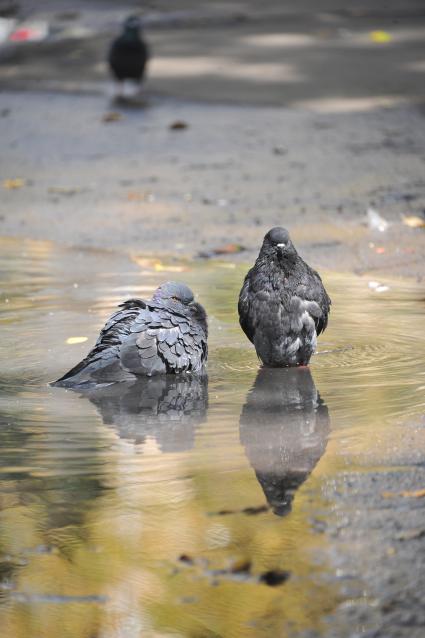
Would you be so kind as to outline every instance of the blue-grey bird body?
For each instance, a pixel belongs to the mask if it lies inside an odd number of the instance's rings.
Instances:
[[[89,353],[86,358],[52,385],[69,387],[118,381],[131,380],[138,376],[151,376],[159,374],[202,373],[207,359],[207,320],[205,311],[201,305],[195,302],[192,291],[184,284],[168,281],[156,290],[151,300],[131,299],[124,302],[105,324],[94,347]]]
[[[108,59],[109,65],[112,72],[117,81],[121,82],[127,80],[139,83],[142,81],[145,70],[149,57],[149,51],[147,46],[141,36],[141,23],[138,17],[134,16],[130,16],[125,22],[122,34],[114,40],[110,48]]]
[[[289,367],[308,364],[317,344],[317,336],[326,329],[331,302],[318,273],[309,266],[298,254],[290,239],[288,231],[280,227],[275,227],[267,233],[255,264],[246,276],[240,293],[238,305],[240,324],[247,337],[254,345],[259,358],[265,366],[276,367]]]

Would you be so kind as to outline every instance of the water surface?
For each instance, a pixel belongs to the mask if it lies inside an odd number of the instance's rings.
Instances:
[[[332,540],[324,532],[326,520],[332,516],[332,480],[347,468],[365,470],[383,464],[403,439],[403,424],[423,411],[424,295],[418,284],[392,280],[383,294],[369,288],[367,278],[323,273],[334,304],[328,329],[321,339],[310,370],[259,370],[254,351],[238,327],[235,302],[247,266],[216,262],[185,263],[97,251],[76,251],[45,242],[5,239],[0,241],[0,323],[2,329],[0,387],[0,616],[2,638],[185,637],[294,636],[310,629],[322,632],[324,617],[345,599],[329,559]],[[47,385],[83,357],[117,303],[131,296],[147,296],[166,279],[183,279],[192,287],[210,316],[210,360],[207,380],[149,379],[84,396]]]

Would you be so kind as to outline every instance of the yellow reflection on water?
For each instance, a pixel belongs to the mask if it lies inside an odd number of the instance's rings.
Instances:
[[[58,249],[52,244],[9,240],[1,243],[1,267],[5,275],[4,293],[10,301],[0,306],[0,321],[5,322],[0,350],[6,364],[1,371],[0,490],[0,619],[3,638],[57,638],[196,636],[295,636],[309,627],[321,631],[323,619],[342,599],[328,556],[333,542],[315,522],[332,517],[332,480],[348,468],[366,469],[385,462],[395,448],[404,449],[402,421],[421,413],[423,377],[422,293],[417,285],[389,280],[389,291],[380,295],[369,289],[365,278],[328,274],[323,277],[334,301],[329,330],[324,334],[312,366],[314,381],[284,376],[269,398],[278,397],[274,410],[262,413],[263,390],[271,387],[257,372],[255,353],[238,328],[235,301],[246,267],[222,268],[217,264],[184,264],[184,277],[207,309],[210,319],[210,359],[208,388],[190,388],[192,402],[171,413],[167,406],[185,389],[165,384],[151,387],[154,404],[134,403],[134,395],[91,399],[45,385],[83,357],[115,303],[130,292],[152,290],[165,276],[144,260],[141,266],[119,255]],[[291,573],[288,579],[273,588],[258,579],[271,570]],[[68,347],[64,341],[72,334],[87,334],[89,342]],[[305,397],[291,410],[288,395]],[[425,445],[422,433],[416,432],[415,446]]]

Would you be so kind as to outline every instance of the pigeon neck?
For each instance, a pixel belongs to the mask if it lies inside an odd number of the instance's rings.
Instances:
[[[295,265],[295,261],[287,259],[280,259],[277,257],[270,257],[267,255],[260,255],[257,260],[256,265],[258,269],[268,274],[269,273],[277,272],[282,273],[286,276],[292,273]]]

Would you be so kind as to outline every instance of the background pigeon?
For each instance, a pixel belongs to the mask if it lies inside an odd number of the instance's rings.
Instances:
[[[108,60],[110,68],[120,87],[119,94],[121,94],[121,83],[130,80],[139,84],[141,83],[149,55],[148,47],[141,37],[141,24],[140,19],[136,16],[131,16],[125,20],[122,34],[113,41],[109,53]]]
[[[154,437],[162,452],[179,452],[191,449],[194,443],[195,430],[206,418],[208,402],[208,375],[158,375],[153,377],[140,377],[130,382],[117,383],[110,386],[100,386],[82,393],[97,407],[104,424],[114,427],[120,437],[141,444],[149,437]]]
[[[279,369],[261,368],[249,393],[240,418],[240,439],[268,502],[276,515],[285,516],[290,512],[293,498],[296,491],[309,475],[325,451],[330,427],[330,421],[327,407],[320,398],[309,369]]]
[[[326,328],[331,301],[323,285],[319,274],[307,265],[298,254],[292,243],[287,230],[277,226],[267,233],[255,264],[246,276],[240,294],[238,306],[240,325],[250,341],[254,344],[258,356],[264,365],[274,367],[307,365],[316,347],[317,337]]]
[[[173,282],[167,282],[158,288],[150,301],[131,299],[124,302],[108,321],[102,330],[96,343],[85,359],[52,385],[71,387],[92,384],[127,380],[139,375],[151,376],[156,374],[193,372],[198,373],[202,371],[207,359],[207,321],[206,314],[202,306],[194,301],[193,293],[185,284]]]

